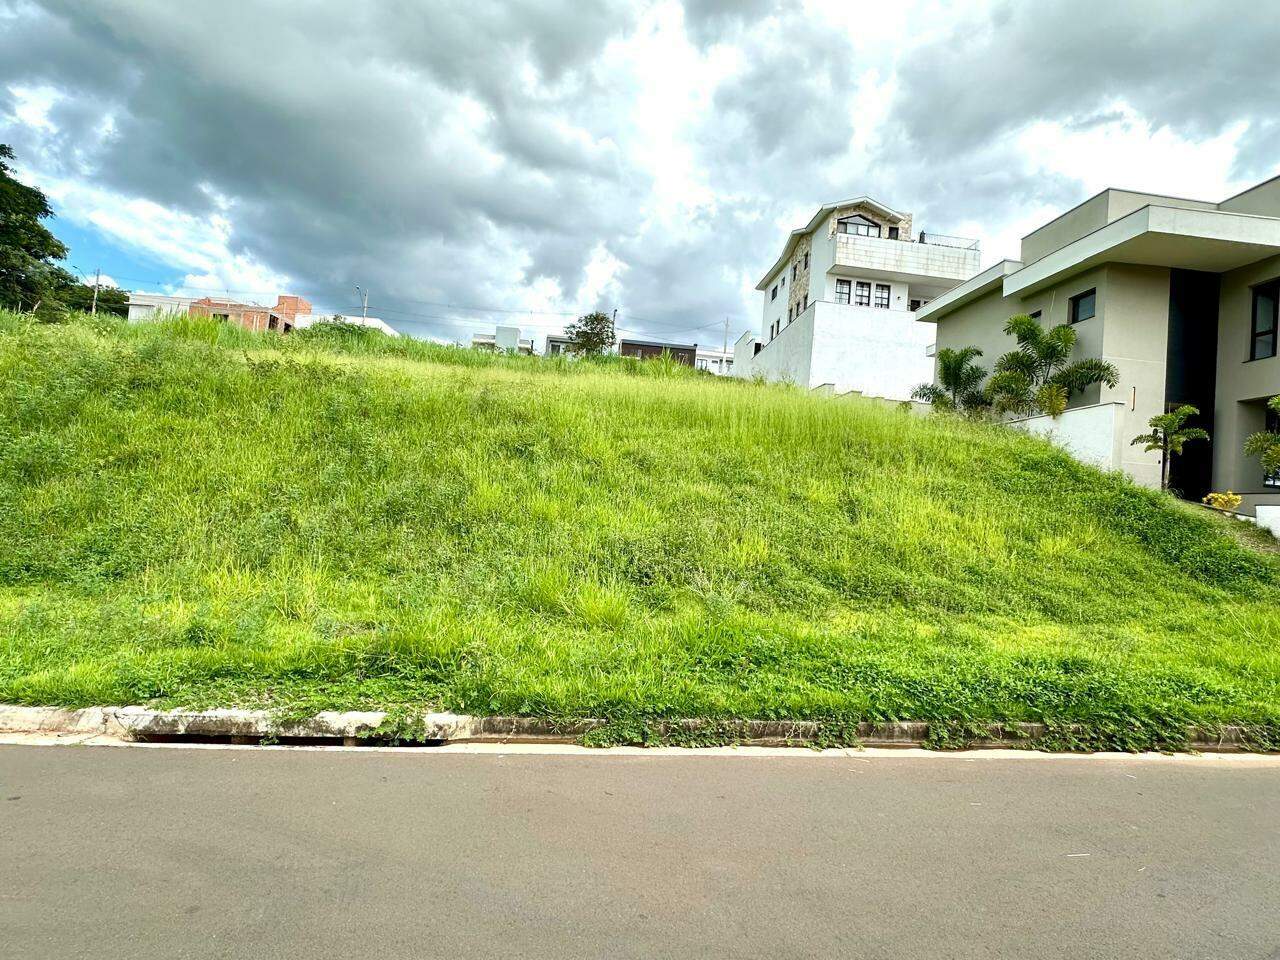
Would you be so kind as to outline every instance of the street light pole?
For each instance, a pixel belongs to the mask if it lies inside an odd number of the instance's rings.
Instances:
[[[356,283],[355,290],[362,303],[362,325],[368,325],[363,321],[367,321],[368,290],[362,290],[360,286]]]

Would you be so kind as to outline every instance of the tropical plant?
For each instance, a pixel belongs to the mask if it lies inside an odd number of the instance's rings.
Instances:
[[[1259,457],[1264,470],[1271,474],[1280,470],[1280,433],[1261,431],[1250,436],[1245,443],[1244,450],[1246,454]],[[1271,397],[1268,405],[1276,414],[1280,416],[1280,396]]]
[[[610,315],[602,312],[593,312],[583,316],[567,326],[565,332],[571,342],[571,350],[576,353],[595,355],[604,353],[614,345],[616,339],[613,321]]]
[[[1076,331],[1069,324],[1060,324],[1047,330],[1034,318],[1024,313],[1010,317],[1003,331],[1017,340],[1018,348],[997,359],[992,377],[987,386],[987,397],[998,412],[1026,415],[1041,413],[1055,417],[1065,410],[1071,395],[1098,382],[1114,387],[1118,381],[1118,372],[1112,364],[1097,358],[1088,358],[1072,362],[1070,358],[1077,341]]]
[[[912,399],[928,402],[937,410],[954,411],[958,410],[973,411],[986,406],[986,398],[981,389],[982,382],[986,375],[986,370],[972,362],[974,358],[982,356],[982,351],[973,345],[960,349],[944,348],[937,352],[936,383],[922,384],[914,389]]]
[[[1171,411],[1153,417],[1148,421],[1153,430],[1132,439],[1131,445],[1144,445],[1144,451],[1161,451],[1161,490],[1167,488],[1169,462],[1172,456],[1180,455],[1186,442],[1197,439],[1210,440],[1209,434],[1201,428],[1184,426],[1188,418],[1199,414],[1198,408],[1190,405],[1183,405]]]
[[[1233,511],[1242,503],[1243,497],[1229,490],[1225,492],[1211,492],[1202,499],[1203,503],[1215,509],[1229,512]]]

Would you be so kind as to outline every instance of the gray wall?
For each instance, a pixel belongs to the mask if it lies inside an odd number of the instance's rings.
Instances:
[[[1280,257],[1274,257],[1222,274],[1219,313],[1218,362],[1214,437],[1214,488],[1221,491],[1229,489],[1246,496],[1246,506],[1251,508],[1258,503],[1280,503],[1280,492],[1262,487],[1262,471],[1257,459],[1243,455],[1242,446],[1248,436],[1262,429],[1265,421],[1264,404],[1269,397],[1280,394],[1280,356],[1249,362],[1253,285],[1280,277]],[[1279,183],[1275,188],[1280,198]]]

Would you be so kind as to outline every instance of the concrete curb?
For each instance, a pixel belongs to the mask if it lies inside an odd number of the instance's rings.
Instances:
[[[227,738],[241,742],[274,739],[332,740],[352,745],[376,741],[379,729],[389,716],[406,732],[404,739],[437,743],[575,743],[590,732],[605,726],[605,721],[590,719],[565,722],[523,717],[484,717],[432,711],[414,716],[392,715],[382,711],[323,712],[295,721],[281,721],[269,711],[229,709],[160,711],[139,706],[85,708],[81,709],[0,705],[0,733],[111,736],[127,740]],[[657,725],[663,734],[677,741],[705,733],[748,746],[810,746],[822,741],[822,725],[812,721],[734,721],[678,720]],[[868,747],[927,747],[931,728],[926,722],[864,722],[855,726],[858,744]],[[966,742],[972,748],[1033,746],[1051,732],[1045,724],[990,725],[985,736]],[[1211,730],[1188,728],[1188,748],[1200,752],[1237,752],[1250,750],[1248,732],[1237,725]],[[1068,727],[1066,733],[1084,734],[1084,727]]]

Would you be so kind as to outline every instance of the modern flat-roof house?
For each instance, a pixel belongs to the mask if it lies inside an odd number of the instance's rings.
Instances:
[[[677,344],[624,338],[618,341],[617,350],[621,356],[642,359],[655,359],[667,352],[675,362],[694,367],[698,349],[696,345]]]
[[[1079,333],[1075,358],[1100,357],[1113,363],[1120,377],[1114,389],[1101,383],[1071,398],[1067,412],[1055,421],[1036,417],[1026,425],[1037,432],[1049,433],[1081,458],[1128,473],[1142,484],[1159,486],[1160,456],[1130,442],[1148,429],[1149,419],[1176,405],[1191,404],[1203,412],[1198,424],[1211,433],[1212,443],[1192,442],[1170,465],[1171,487],[1192,499],[1212,490],[1240,492],[1249,514],[1261,505],[1267,515],[1280,504],[1280,477],[1265,476],[1257,460],[1242,454],[1245,437],[1268,426],[1267,398],[1280,393],[1280,361],[1277,354],[1277,305],[1280,301],[1280,181],[1277,177],[1220,202],[1192,200],[1108,188],[1022,238],[1020,261],[1006,260],[952,288],[920,309],[917,319],[935,325],[937,348],[979,346],[986,368],[1015,345],[1001,330],[1010,315],[1028,313],[1047,326],[1071,322]]]
[[[471,344],[472,348],[494,351],[500,351],[527,354],[533,354],[533,340],[529,338],[521,338],[519,327],[505,326],[496,326],[494,334],[480,333],[473,334]]]
[[[701,346],[697,346],[696,350],[695,367],[699,369],[721,376],[732,375],[733,365],[733,351]]]
[[[127,320],[133,321],[156,319],[168,314],[186,314],[194,302],[195,298],[142,293],[129,293]]]
[[[979,269],[978,241],[923,233],[913,234],[912,217],[866,196],[820,207],[807,225],[789,234],[781,254],[755,288],[764,294],[760,335],[746,334],[735,343],[733,375],[787,381],[809,388],[828,387],[838,393],[854,392],[906,401],[916,385],[931,379],[933,362],[926,353],[933,340],[930,330],[915,322],[917,309]]]

